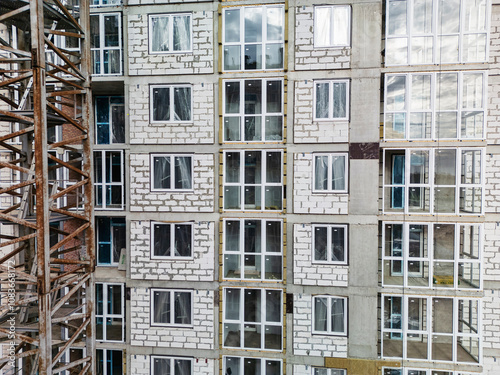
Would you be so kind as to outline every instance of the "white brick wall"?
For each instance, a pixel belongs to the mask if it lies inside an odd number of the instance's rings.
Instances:
[[[295,82],[294,109],[294,143],[344,143],[349,141],[349,121],[313,121],[314,85],[314,81],[309,79]]]
[[[302,355],[328,357],[347,357],[347,349],[348,337],[326,335],[312,334],[312,296],[307,294],[294,294],[293,334],[293,355]]]
[[[134,5],[161,4],[168,4],[185,3],[189,3],[206,2],[211,0],[128,0],[128,5]]]
[[[151,326],[150,311],[151,313],[151,291],[147,288],[132,288],[131,292],[130,309],[131,318],[130,331],[130,341],[131,345],[147,347],[179,348],[188,349],[214,349],[214,334],[215,330],[214,321],[214,292],[205,290],[194,290],[193,295],[194,299],[193,304],[193,328],[184,328]]]
[[[296,13],[295,38],[295,70],[303,70],[346,69],[350,68],[351,47],[335,48],[314,48],[314,6],[308,6],[304,7],[300,6],[295,8]]]
[[[348,214],[348,193],[312,193],[312,189],[313,183],[312,179],[313,173],[313,153],[295,153],[294,158],[293,195],[293,213],[324,214]]]
[[[214,154],[193,154],[193,163],[194,177],[193,186],[194,190],[190,192],[180,192],[150,191],[150,154],[130,154],[130,211],[135,212],[213,212],[214,208]]]
[[[210,83],[198,83],[192,85],[192,100],[193,106],[192,111],[193,123],[150,123],[150,86],[146,84],[133,85],[129,85],[129,92],[130,98],[134,98],[129,104],[130,144],[212,144],[214,140],[214,85]],[[162,84],[171,82],[160,82]]]
[[[491,349],[496,350],[500,350],[500,327],[497,325],[500,320],[500,290],[485,290],[485,295],[482,300],[483,308],[483,349],[486,350]]]
[[[158,54],[149,52],[148,20],[149,18],[147,14],[135,14],[129,16],[128,29],[128,37],[129,49],[131,53],[129,57],[129,75],[163,75],[173,74],[177,75],[182,74],[208,74],[214,72],[213,61],[214,61],[213,50],[213,12],[208,11],[198,11],[192,12],[192,52],[186,53],[166,53]],[[167,3],[163,1],[148,1],[151,3]],[[159,8],[158,14],[164,14]],[[143,0],[142,4],[148,2]],[[129,1],[129,5],[133,2]],[[176,12],[180,11],[176,8]]]
[[[486,281],[495,281],[500,279],[500,254],[499,250],[500,246],[500,225],[497,225],[497,223],[485,223],[484,228],[485,233],[484,238],[484,247],[482,267],[483,279]]]
[[[348,282],[348,266],[335,265],[315,264],[312,263],[313,248],[312,239],[312,224],[294,224],[294,267],[293,271],[294,279],[294,284],[305,285],[330,286],[347,286]]]
[[[175,258],[165,259],[151,259],[151,221],[131,221],[130,228],[131,245],[130,256],[130,265],[131,279],[157,280],[180,281],[214,281],[214,248],[215,234],[214,230],[215,226],[213,222],[195,222],[193,225],[193,259],[185,260],[180,260]]]
[[[130,365],[130,374],[139,375],[151,375],[151,357],[147,355],[139,355],[131,354]],[[213,375],[215,366],[213,359],[198,358],[194,358],[193,365],[193,374],[200,375]]]
[[[500,199],[498,193],[500,190],[500,154],[486,154],[485,157],[486,166],[485,167],[485,190],[484,213],[496,213],[500,212]]]

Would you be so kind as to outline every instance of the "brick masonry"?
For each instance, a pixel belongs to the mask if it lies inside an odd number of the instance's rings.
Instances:
[[[344,143],[349,141],[349,121],[335,121],[331,120],[325,121],[313,121],[314,85],[314,80],[309,80],[295,81],[294,110],[294,143]]]
[[[314,6],[295,7],[295,70],[322,70],[345,69],[350,68],[351,52],[351,47],[331,48],[322,48],[314,47]]]
[[[294,172],[293,181],[293,213],[318,214],[348,214],[348,193],[312,193],[313,179],[313,153],[296,153],[294,156],[294,164],[293,168]]]
[[[149,17],[145,14],[134,14],[129,16],[128,21],[128,43],[130,52],[129,57],[129,75],[133,76],[138,75],[168,75],[191,74],[208,74],[214,72],[213,39],[213,22],[214,12],[208,11],[196,11],[192,12],[192,52],[184,53],[153,53],[149,51],[149,27],[148,23]],[[164,4],[169,1],[150,1],[142,0],[140,4],[151,3]],[[129,1],[129,5],[133,5],[134,1]],[[163,14],[160,8],[157,14]]]
[[[183,191],[179,192],[173,191],[151,191],[150,180],[150,154],[130,154],[130,211],[135,212],[214,212],[214,186],[215,182],[214,171],[214,154],[193,154],[193,168],[194,172],[193,181],[193,191]]]
[[[149,288],[132,288],[131,292],[130,309],[131,318],[130,331],[130,341],[131,345],[146,347],[195,349],[206,349],[213,350],[215,341],[214,304],[214,292],[206,290],[193,290],[194,299],[193,304],[193,326],[190,328],[181,328],[173,326],[151,326],[151,292]]]
[[[312,224],[295,224],[293,233],[294,243],[294,266],[293,270],[294,284],[303,285],[332,286],[348,286],[348,265],[337,265],[315,264],[312,262],[313,258],[313,249]]]
[[[181,260],[175,258],[165,259],[151,259],[151,228],[152,226],[150,221],[131,221],[130,227],[131,245],[130,255],[131,259],[130,267],[131,279],[176,281],[214,281],[214,248],[215,234],[214,229],[216,225],[212,222],[195,222],[193,225],[193,259]]]
[[[500,212],[500,199],[498,193],[500,186],[500,154],[486,154],[485,157],[486,166],[485,169],[485,194],[484,209],[485,213],[496,213]]]
[[[293,354],[297,355],[329,357],[347,357],[347,352],[348,338],[343,336],[336,336],[316,334],[312,334],[312,296],[307,294],[294,294],[293,334]]]
[[[210,83],[198,83],[192,85],[192,115],[193,121],[190,123],[151,123],[150,114],[150,86],[146,84],[129,85],[129,96],[135,99],[129,103],[130,144],[214,144],[214,85]]]

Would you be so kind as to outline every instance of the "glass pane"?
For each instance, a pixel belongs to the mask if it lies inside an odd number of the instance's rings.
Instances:
[[[282,110],[282,81],[266,81],[266,113],[280,113]]]
[[[461,172],[461,184],[481,184],[481,151],[468,151],[462,151]]]
[[[244,46],[245,50],[244,49],[245,65],[245,70],[249,70],[262,69],[262,44],[248,44]]]
[[[154,244],[153,245],[153,252],[154,256],[171,256],[171,235],[170,224],[154,224],[153,231]]]
[[[266,227],[266,252],[281,252],[281,248],[283,240],[281,233],[281,222],[277,221],[269,221],[265,223]]]
[[[111,105],[111,119],[112,127],[111,132],[112,130],[112,143],[125,143],[125,111],[123,105]]]
[[[244,141],[260,141],[262,137],[262,116],[245,116],[244,121]]]
[[[283,31],[284,23],[283,12],[283,8],[279,7],[267,7],[267,41],[279,41],[283,40]]]
[[[331,260],[335,262],[345,262],[345,229],[342,227],[332,227],[331,230]]]
[[[462,107],[470,109],[483,108],[483,74],[479,73],[469,73],[463,75],[463,99]]]
[[[261,289],[244,289],[244,322],[261,322]]]
[[[225,46],[224,49],[224,70],[228,71],[229,70],[240,70],[241,68],[241,50],[239,45],[235,45],[237,46]]]
[[[405,113],[386,113],[385,120],[385,139],[401,139],[405,138],[406,117]]]
[[[256,256],[257,255],[245,255],[244,258],[244,278],[247,279],[260,279],[261,277],[261,263],[262,265],[261,257],[260,255]]]
[[[267,152],[266,163],[267,163],[266,168],[266,183],[281,183],[281,152]]]
[[[331,332],[344,333],[345,331],[344,312],[344,308],[345,300],[341,298],[331,298]]]
[[[225,324],[224,325],[224,346],[227,347],[240,347],[241,345],[241,328],[240,324],[237,324],[227,323]]]
[[[104,16],[104,47],[118,47],[120,39],[119,30],[119,20],[117,14],[112,16]]]
[[[240,221],[236,220],[234,221],[226,221],[225,228],[225,251],[239,251],[240,247]]]
[[[153,187],[156,189],[171,189],[170,174],[170,157],[166,156],[164,157],[153,157]]]
[[[476,187],[478,188],[460,188],[460,213],[481,213],[482,209],[482,188]]]
[[[281,369],[281,363],[282,362],[278,361],[265,360],[265,375],[278,375],[282,374]],[[267,335],[266,338],[267,340]]]
[[[265,69],[283,69],[284,55],[284,49],[282,43],[278,44],[274,43],[272,44],[266,44],[265,49]]]
[[[281,291],[277,290],[265,290],[266,296],[266,322],[274,322],[278,323],[281,322]]]
[[[235,114],[240,113],[240,82],[225,82],[225,114],[231,114],[229,113]]]
[[[387,52],[386,57],[386,65],[399,65],[408,63],[408,38],[392,38],[386,40]]]
[[[225,9],[224,12],[224,34],[226,43],[231,42],[240,42],[240,9]]]
[[[413,37],[411,40],[411,64],[428,64],[432,63],[433,59],[433,49],[434,41],[433,37]]]
[[[192,189],[192,157],[175,157],[174,160],[175,187],[175,189]]]
[[[407,0],[390,0],[388,4],[388,35],[403,35],[407,33]]]
[[[245,252],[256,253],[261,253],[262,237],[261,224],[263,223],[259,220],[245,220],[244,231],[244,243],[245,241],[244,250]]]
[[[123,323],[122,318],[107,318],[106,321],[106,340],[113,341],[123,341],[123,335],[122,331],[123,327]]]
[[[410,184],[429,184],[429,151],[411,151],[410,156]]]
[[[345,171],[346,163],[346,156],[333,155],[332,158],[332,183],[331,181],[332,190],[336,190],[341,191],[346,190],[346,175]]]
[[[282,330],[281,326],[270,326],[266,325],[265,328],[265,347],[266,349],[277,350],[281,350],[282,334]]]
[[[314,30],[314,42],[316,46],[321,47],[327,47],[332,45],[331,37],[332,32],[331,30],[332,26],[331,17],[332,11],[332,7],[315,7]]]
[[[328,323],[328,299],[326,298],[314,297],[314,315],[313,330],[316,331],[326,332]]]
[[[99,15],[94,15],[90,16],[90,29],[91,41],[90,39],[91,48],[99,48],[100,46],[100,28]]]
[[[240,152],[226,152],[225,162],[226,166],[224,176],[225,174],[225,181],[229,183],[236,183],[240,182]]]
[[[327,250],[328,242],[327,237],[328,227],[314,227],[313,240],[314,238],[314,261],[327,261],[328,252]]]
[[[269,186],[265,188],[265,209],[268,210],[281,210],[282,208],[282,190],[283,190],[281,186]]]
[[[431,75],[412,75],[411,80],[411,110],[431,110]]]
[[[265,279],[268,280],[281,280],[282,278],[282,257],[280,256],[274,256],[266,255],[265,258]]]
[[[225,256],[224,254],[224,277],[227,278],[241,278],[241,274],[240,255],[230,255],[226,254]]]
[[[457,112],[437,112],[436,115],[436,133],[435,138],[457,138]]]
[[[262,153],[258,151],[253,152],[245,152],[245,184],[261,184],[261,172],[262,168],[261,163]]]
[[[240,124],[241,118],[239,117],[225,117],[224,120],[224,140],[227,141],[240,141],[241,139],[240,128]]]
[[[455,211],[455,188],[440,187],[440,188],[435,189],[434,198],[434,212],[452,213],[456,212]]]
[[[413,6],[413,27],[412,31],[416,34],[428,34],[432,32],[432,21],[433,17],[432,12],[432,0],[415,0]]]
[[[459,50],[458,46],[459,42],[459,36],[439,36],[438,39],[438,54],[437,58],[440,63],[450,63],[458,61],[459,54]],[[458,24],[458,18],[457,21]]]
[[[346,113],[347,111],[347,82],[332,82],[333,94],[333,118],[343,118],[347,117]]]
[[[172,374],[171,365],[170,367],[171,359],[169,358],[154,358],[153,366],[154,374],[161,374],[170,375]]]
[[[153,316],[153,322],[158,323],[170,323],[171,321],[170,292],[163,292],[155,291],[153,295],[153,305],[154,309]]]
[[[174,292],[174,302],[175,306],[174,313],[174,322],[177,324],[191,324],[191,316],[192,312],[191,301],[191,293],[181,292]]]
[[[283,138],[283,116],[265,116],[265,141],[281,141]]]
[[[316,102],[315,117],[319,119],[325,119],[329,117],[329,101],[330,103],[329,94],[329,82],[323,82],[321,83],[316,83],[316,96],[315,94]]]
[[[386,105],[387,111],[405,110],[406,86],[406,77],[402,75],[400,76],[388,76],[387,81]]]
[[[191,50],[191,16],[173,16],[173,51],[187,51]]]
[[[240,357],[225,357],[224,361],[225,375],[237,375],[241,374],[240,369]]]
[[[438,0],[438,22],[437,29],[440,34],[457,33],[459,32],[460,10],[460,0]],[[456,44],[454,47],[455,48],[459,47]]]
[[[315,190],[328,190],[328,156],[315,156],[315,167],[314,171],[315,173],[315,177],[314,186]]]
[[[422,113],[411,113],[410,118],[410,139],[420,139],[431,138],[432,134],[431,135],[432,117],[432,113],[428,112]]]
[[[191,253],[192,233],[192,226],[188,224],[176,224],[174,231],[175,231],[174,254],[176,256],[185,257],[189,257],[193,254]]]
[[[170,50],[169,41],[169,27],[170,17],[166,16],[151,17],[152,28],[151,35],[152,38],[151,43],[151,47],[153,52],[164,52]]]
[[[225,319],[235,320],[239,320],[240,310],[240,289],[227,289],[225,295],[226,300],[224,304],[225,308]]]
[[[453,110],[457,109],[458,95],[458,73],[438,73],[436,79],[437,77],[437,89],[436,108],[440,110]]]
[[[153,121],[170,121],[170,88],[166,87],[164,88],[155,87],[153,90]]]
[[[245,80],[245,101],[244,105],[245,109],[245,114],[262,114],[262,80]]]
[[[435,185],[456,185],[456,150],[437,150],[435,156]]]
[[[249,43],[254,42],[262,42],[262,7],[244,7],[244,12],[245,42]]]
[[[238,186],[228,186],[224,188],[224,208],[227,209],[240,209],[241,207],[241,194],[240,187]]]
[[[191,372],[192,361],[190,360],[186,360],[174,359],[175,375],[191,375],[192,371]]]
[[[333,27],[332,44],[336,46],[345,46],[349,45],[350,33],[349,25],[350,19],[350,8],[347,6],[336,6],[332,8],[333,12]]]
[[[191,121],[191,87],[174,87],[174,121]]]

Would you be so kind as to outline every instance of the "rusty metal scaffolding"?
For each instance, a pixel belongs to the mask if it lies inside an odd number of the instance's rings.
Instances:
[[[93,271],[95,267],[93,222],[92,143],[90,75],[89,0],[0,0],[0,287],[0,368],[7,374],[95,374],[94,295]]]

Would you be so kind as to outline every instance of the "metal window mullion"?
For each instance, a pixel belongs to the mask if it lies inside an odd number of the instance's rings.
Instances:
[[[463,107],[463,96],[464,84],[463,79],[464,81],[464,75],[462,71],[460,71],[459,73],[458,71],[457,84],[458,93],[457,104],[457,117],[456,124],[457,134],[457,138],[461,141],[463,137],[461,133],[461,123],[462,113],[465,111]],[[459,45],[459,55],[462,48],[460,42]],[[459,57],[459,61],[461,61],[461,57]]]
[[[438,51],[437,47],[438,43],[438,36],[437,38],[438,30],[438,2],[433,1],[432,4],[432,15],[433,17],[432,22],[432,26],[433,46],[432,59],[431,59],[433,64],[440,63],[437,61]]]
[[[245,263],[246,249],[245,238],[244,234],[245,230],[246,220],[242,219],[239,219],[240,225],[239,237],[240,237],[240,268],[240,278],[244,280],[246,279],[245,274],[245,268],[244,270]]]
[[[411,155],[411,149],[405,149],[405,168],[403,177],[404,179],[403,187],[404,191],[404,204],[403,202],[404,208],[404,214],[408,214],[409,212],[409,193],[410,171],[411,165],[410,161]]]
[[[261,309],[259,312],[260,316],[260,320],[259,324],[261,325],[261,350],[265,350],[265,333],[267,322],[267,290],[265,289],[260,289],[261,299]]]
[[[427,150],[429,150],[429,173],[430,195],[430,200],[429,205],[430,213],[434,215],[434,206],[435,174],[435,150],[436,149],[432,148]]]
[[[262,28],[261,57],[261,65],[264,71],[265,70],[267,69],[266,58],[265,59],[266,53],[266,48],[268,43],[267,38],[267,11],[268,7],[266,6],[262,6]],[[259,45],[258,41],[256,44]]]
[[[102,13],[98,15],[99,19],[99,26],[100,34],[99,39],[100,41],[99,50],[100,72],[97,74],[105,74],[104,69],[104,57],[105,37],[104,18],[105,14]]]
[[[409,249],[409,223],[405,222],[404,222],[402,226],[403,226],[403,235],[402,252],[401,250],[402,256],[401,256],[403,264],[402,266],[403,272],[403,285],[404,287],[408,287],[408,263],[409,253],[408,255]]]
[[[397,297],[401,298],[401,306],[402,304],[401,313],[401,333],[403,344],[403,359],[407,359],[407,324],[408,310],[407,305],[408,305],[407,301],[409,297],[408,296],[403,294]]]
[[[267,235],[267,221],[263,219],[260,220],[261,224],[261,251],[260,255],[261,259],[261,280],[265,280],[266,278],[265,274],[266,266],[267,246],[266,247],[267,241],[266,243]]]
[[[239,41],[240,47],[240,69],[238,70],[242,71],[246,70],[245,67],[245,29],[244,25],[245,17],[245,7],[241,7],[240,10],[240,43]]]
[[[457,342],[458,322],[459,318],[458,314],[459,300],[462,298],[452,298],[453,308],[452,334],[452,358],[453,362],[457,362],[458,358],[457,357]]]
[[[407,65],[411,65],[413,62],[411,58],[412,45],[413,33],[413,23],[412,25],[413,17],[413,12],[414,2],[411,0],[409,0],[407,4],[407,10],[406,14],[407,18],[406,22],[407,24],[407,36],[408,34],[407,43]]]
[[[265,120],[267,116],[268,112],[267,111],[267,84],[269,80],[265,79],[260,80],[262,81],[261,85],[263,88],[261,92],[262,97],[261,98],[262,107],[261,114],[261,141],[266,141],[265,136],[266,123]]]
[[[435,126],[437,116],[436,115],[436,109],[435,102],[436,104],[438,99],[437,96],[437,75],[434,73],[430,73],[431,83],[430,101],[431,119],[431,130],[430,139],[436,139],[435,134],[436,126]],[[436,48],[435,44],[438,42],[434,41],[433,42],[433,48]],[[435,36],[434,34],[434,38],[436,38]]]
[[[460,209],[459,205],[460,203],[460,199],[459,194],[460,196],[461,180],[461,171],[462,157],[462,153],[464,150],[460,148],[455,148],[456,152],[454,153],[456,154],[455,159],[455,174],[456,172],[455,181],[455,214],[459,214],[460,213]]]
[[[261,153],[261,161],[262,159],[261,166],[261,210],[262,208],[265,212],[266,211],[265,202],[265,196],[266,196],[265,192],[267,187],[272,185],[268,185],[267,180],[267,162],[268,152],[263,150],[264,151],[260,151]],[[255,186],[259,186],[259,184],[255,184]]]
[[[245,94],[246,92],[245,79],[234,81],[239,83],[240,98],[239,109],[240,125],[239,123],[240,133],[240,141],[244,141],[244,137],[245,111]],[[224,96],[224,100],[226,99]]]
[[[405,99],[403,112],[405,115],[405,139],[410,139],[410,116],[412,109],[411,102],[412,82],[413,74],[408,73],[404,75],[405,77]],[[408,51],[408,60],[410,55]],[[409,42],[408,47],[410,50]],[[407,25],[410,27],[410,24]],[[408,38],[409,40],[412,38]]]

